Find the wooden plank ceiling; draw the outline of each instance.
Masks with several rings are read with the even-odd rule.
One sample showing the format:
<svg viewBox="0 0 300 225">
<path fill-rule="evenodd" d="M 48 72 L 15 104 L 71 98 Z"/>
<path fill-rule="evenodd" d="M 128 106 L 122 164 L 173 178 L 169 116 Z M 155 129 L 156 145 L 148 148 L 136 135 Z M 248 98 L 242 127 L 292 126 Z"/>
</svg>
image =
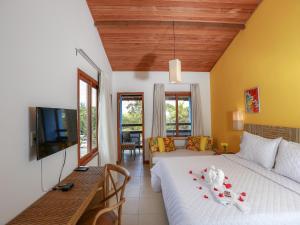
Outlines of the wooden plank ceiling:
<svg viewBox="0 0 300 225">
<path fill-rule="evenodd" d="M 168 61 L 174 58 L 174 45 L 175 47 L 175 57 L 182 61 L 182 71 L 210 71 L 231 42 L 240 30 L 245 28 L 245 24 L 260 2 L 260 0 L 87 0 L 87 2 L 100 35 L 110 62 L 114 71 L 168 71 Z"/>
</svg>

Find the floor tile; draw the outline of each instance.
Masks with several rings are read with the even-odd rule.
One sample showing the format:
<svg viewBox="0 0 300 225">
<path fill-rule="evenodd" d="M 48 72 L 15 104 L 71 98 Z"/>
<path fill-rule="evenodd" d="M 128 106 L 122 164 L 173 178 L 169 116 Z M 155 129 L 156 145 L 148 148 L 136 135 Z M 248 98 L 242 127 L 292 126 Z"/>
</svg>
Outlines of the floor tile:
<svg viewBox="0 0 300 225">
<path fill-rule="evenodd" d="M 149 165 L 143 165 L 142 154 L 138 154 L 135 160 L 131 157 L 129 153 L 125 153 L 124 161 L 121 165 L 127 169 L 131 175 L 131 181 L 127 184 L 125 192 L 125 204 L 123 209 L 122 222 L 123 225 L 168 225 L 168 222 L 162 197 L 161 193 L 157 193 L 152 190 L 151 183 L 151 176 L 150 169 Z"/>
<path fill-rule="evenodd" d="M 162 199 L 163 198 L 155 198 L 149 197 L 151 198 L 140 198 L 139 201 L 139 208 L 138 210 L 139 214 L 147 214 L 160 213 L 164 212 L 164 205 Z"/>
<path fill-rule="evenodd" d="M 138 225 L 138 215 L 136 215 L 124 214 L 122 217 L 122 219 L 121 224 L 124 225 Z"/>
<path fill-rule="evenodd" d="M 140 186 L 146 186 L 151 187 L 151 177 L 141 177 L 140 180 Z"/>
<path fill-rule="evenodd" d="M 150 198 L 161 199 L 162 197 L 161 193 L 157 193 L 153 191 L 151 186 L 145 185 L 147 186 L 141 186 L 140 189 L 140 198 Z"/>
<path fill-rule="evenodd" d="M 139 198 L 133 198 L 127 197 L 126 196 L 124 205 L 123 209 L 123 213 L 126 214 L 138 214 L 138 207 L 137 207 L 139 203 Z"/>
<path fill-rule="evenodd" d="M 141 181 L 141 177 L 139 176 L 132 176 L 128 184 L 129 185 L 139 186 Z"/>
<path fill-rule="evenodd" d="M 168 225 L 168 221 L 165 214 L 164 213 L 160 213 L 158 214 L 139 214 L 138 219 L 138 224 L 141 225 Z"/>
<path fill-rule="evenodd" d="M 139 198 L 140 194 L 140 188 L 141 187 L 132 185 L 128 187 L 127 185 L 125 192 L 125 197 L 130 197 Z"/>
</svg>

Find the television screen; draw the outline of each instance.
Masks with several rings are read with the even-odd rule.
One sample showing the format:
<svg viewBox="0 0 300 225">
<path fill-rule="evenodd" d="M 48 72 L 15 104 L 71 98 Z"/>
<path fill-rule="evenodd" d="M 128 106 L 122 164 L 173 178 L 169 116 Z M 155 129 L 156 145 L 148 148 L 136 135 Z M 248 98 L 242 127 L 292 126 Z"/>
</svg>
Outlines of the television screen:
<svg viewBox="0 0 300 225">
<path fill-rule="evenodd" d="M 73 145 L 77 144 L 77 110 L 70 109 L 48 108 L 37 107 L 36 112 L 36 140 L 37 158 L 38 160 L 60 151 L 64 149 Z"/>
</svg>

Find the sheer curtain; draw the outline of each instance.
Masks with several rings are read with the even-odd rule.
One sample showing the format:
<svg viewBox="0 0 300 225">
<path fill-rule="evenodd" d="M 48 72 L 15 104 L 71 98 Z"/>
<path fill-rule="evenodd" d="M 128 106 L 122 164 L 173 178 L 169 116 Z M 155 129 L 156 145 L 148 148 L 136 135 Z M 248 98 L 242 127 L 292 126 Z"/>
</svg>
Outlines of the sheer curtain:
<svg viewBox="0 0 300 225">
<path fill-rule="evenodd" d="M 164 84 L 154 84 L 153 103 L 153 114 L 152 133 L 152 137 L 162 136 L 166 136 L 166 124 L 165 97 L 165 89 Z"/>
<path fill-rule="evenodd" d="M 100 90 L 98 99 L 99 103 L 98 117 L 99 119 L 98 128 L 99 138 L 98 136 L 100 150 L 99 148 L 100 164 L 104 165 L 107 163 L 111 163 L 115 164 L 117 160 L 116 156 L 117 151 L 116 142 L 114 137 L 113 128 L 112 111 L 111 92 L 111 88 L 108 80 L 106 76 L 102 73 L 99 80 L 99 86 Z"/>
<path fill-rule="evenodd" d="M 203 123 L 202 118 L 201 103 L 200 88 L 199 84 L 191 84 L 190 89 L 191 87 L 191 91 L 192 113 L 192 135 L 195 136 L 203 135 Z"/>
</svg>

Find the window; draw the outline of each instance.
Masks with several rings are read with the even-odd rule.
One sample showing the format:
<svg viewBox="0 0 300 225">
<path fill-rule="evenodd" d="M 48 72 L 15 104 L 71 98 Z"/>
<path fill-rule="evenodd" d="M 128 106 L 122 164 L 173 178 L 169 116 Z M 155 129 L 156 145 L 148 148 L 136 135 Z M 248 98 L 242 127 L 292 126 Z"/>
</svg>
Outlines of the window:
<svg viewBox="0 0 300 225">
<path fill-rule="evenodd" d="M 189 136 L 191 135 L 191 96 L 190 92 L 166 92 L 166 122 L 167 136 L 176 136 L 180 137 Z"/>
<path fill-rule="evenodd" d="M 78 137 L 78 165 L 84 165 L 90 161 L 97 154 L 98 150 L 98 101 L 98 86 L 97 81 L 92 78 L 79 69 L 78 72 L 78 130 L 79 128 Z"/>
</svg>

